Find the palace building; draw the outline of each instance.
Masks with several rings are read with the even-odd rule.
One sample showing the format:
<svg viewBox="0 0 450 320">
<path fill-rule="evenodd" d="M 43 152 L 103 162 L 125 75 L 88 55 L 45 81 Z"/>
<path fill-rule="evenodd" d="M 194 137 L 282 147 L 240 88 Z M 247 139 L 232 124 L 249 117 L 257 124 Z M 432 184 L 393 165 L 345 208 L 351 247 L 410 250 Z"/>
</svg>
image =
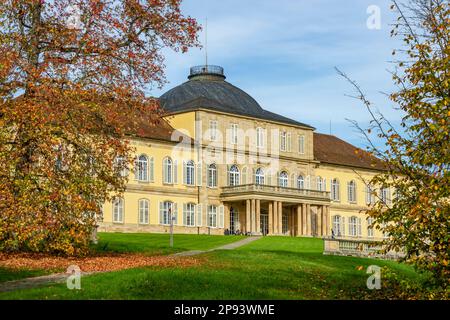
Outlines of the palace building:
<svg viewBox="0 0 450 320">
<path fill-rule="evenodd" d="M 188 81 L 168 91 L 159 98 L 165 115 L 157 127 L 147 126 L 140 137 L 129 139 L 136 149 L 135 167 L 127 173 L 129 177 L 126 193 L 103 206 L 103 219 L 98 230 L 128 232 L 169 232 L 171 222 L 176 233 L 211 234 L 245 233 L 255 235 L 275 235 L 324 237 L 333 235 L 337 237 L 371 239 L 384 237 L 371 224 L 364 212 L 375 197 L 381 197 L 385 202 L 390 202 L 390 190 L 367 186 L 367 181 L 383 168 L 382 163 L 364 151 L 334 136 L 314 132 L 314 127 L 263 109 L 256 100 L 240 89 L 227 82 L 222 68 L 208 65 L 191 68 Z"/>
</svg>

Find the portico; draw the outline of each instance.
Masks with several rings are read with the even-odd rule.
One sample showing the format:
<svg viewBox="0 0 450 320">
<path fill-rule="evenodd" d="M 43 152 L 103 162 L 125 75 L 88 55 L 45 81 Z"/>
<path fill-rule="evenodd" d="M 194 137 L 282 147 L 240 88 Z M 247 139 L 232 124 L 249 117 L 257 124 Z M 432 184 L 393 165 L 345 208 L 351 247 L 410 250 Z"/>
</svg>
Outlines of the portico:
<svg viewBox="0 0 450 320">
<path fill-rule="evenodd" d="M 225 206 L 225 228 L 235 232 L 232 228 L 233 219 L 236 219 L 236 212 L 240 211 L 239 218 L 240 231 L 254 235 L 275 235 L 298 236 L 310 236 L 319 237 L 329 235 L 331 227 L 330 224 L 329 209 L 330 203 L 328 192 L 311 190 L 262 185 L 250 184 L 223 188 L 221 199 Z"/>
</svg>

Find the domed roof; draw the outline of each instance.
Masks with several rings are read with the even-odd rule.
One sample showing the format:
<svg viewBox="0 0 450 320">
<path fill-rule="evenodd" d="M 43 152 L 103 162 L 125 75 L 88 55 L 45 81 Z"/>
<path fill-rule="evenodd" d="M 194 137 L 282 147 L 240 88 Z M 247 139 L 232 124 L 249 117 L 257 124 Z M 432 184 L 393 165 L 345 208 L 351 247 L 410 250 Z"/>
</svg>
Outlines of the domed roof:
<svg viewBox="0 0 450 320">
<path fill-rule="evenodd" d="M 192 67 L 190 71 L 189 80 L 163 94 L 160 98 L 161 105 L 165 112 L 170 113 L 180 112 L 193 110 L 201 108 L 262 119 L 309 127 L 309 126 L 270 112 L 263 109 L 258 102 L 245 92 L 225 80 L 225 76 L 221 67 L 207 65 L 209 66 L 202 66 Z"/>
</svg>

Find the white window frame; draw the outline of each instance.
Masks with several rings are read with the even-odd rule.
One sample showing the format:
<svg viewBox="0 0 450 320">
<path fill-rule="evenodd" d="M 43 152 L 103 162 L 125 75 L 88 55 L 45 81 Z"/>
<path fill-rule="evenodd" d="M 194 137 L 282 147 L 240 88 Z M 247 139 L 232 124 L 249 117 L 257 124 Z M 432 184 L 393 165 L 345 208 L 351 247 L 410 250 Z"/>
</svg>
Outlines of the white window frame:
<svg viewBox="0 0 450 320">
<path fill-rule="evenodd" d="M 148 182 L 149 180 L 149 159 L 145 154 L 141 154 L 135 161 L 135 180 L 143 182 Z"/>
<path fill-rule="evenodd" d="M 211 141 L 217 141 L 218 121 L 216 120 L 211 120 L 209 123 L 210 142 Z"/>
<path fill-rule="evenodd" d="M 304 175 L 299 175 L 297 178 L 297 188 L 300 189 L 305 189 L 305 180 L 303 176 Z"/>
<path fill-rule="evenodd" d="M 374 190 L 372 186 L 368 185 L 365 186 L 366 196 L 366 203 L 367 205 L 371 205 L 375 203 L 375 199 Z"/>
<path fill-rule="evenodd" d="M 238 144 L 238 124 L 232 123 L 231 126 L 231 144 L 235 145 Z"/>
<path fill-rule="evenodd" d="M 367 220 L 367 233 L 369 238 L 375 237 L 374 236 L 374 221 L 372 217 L 368 217 Z"/>
<path fill-rule="evenodd" d="M 124 221 L 124 199 L 122 198 L 114 198 L 112 205 L 112 219 L 113 223 L 123 223 Z"/>
<path fill-rule="evenodd" d="M 336 237 L 340 237 L 342 236 L 341 232 L 342 228 L 342 218 L 340 215 L 337 215 L 333 216 L 332 226 L 334 233 L 334 234 Z"/>
<path fill-rule="evenodd" d="M 385 204 L 390 204 L 391 201 L 390 196 L 390 188 L 388 187 L 384 187 L 380 188 L 380 197 L 381 201 Z"/>
<path fill-rule="evenodd" d="M 149 214 L 150 207 L 150 203 L 148 199 L 139 199 L 138 203 L 139 223 L 140 224 L 146 225 L 149 224 L 149 220 L 150 212 Z"/>
<path fill-rule="evenodd" d="M 231 186 L 236 186 L 240 185 L 240 171 L 238 166 L 236 165 L 232 165 L 229 170 L 229 174 L 228 172 L 229 178 L 228 185 Z M 234 169 L 236 170 L 233 170 Z"/>
<path fill-rule="evenodd" d="M 207 184 L 209 188 L 217 188 L 217 181 L 218 173 L 216 164 L 213 163 L 208 166 L 208 173 L 207 177 L 208 181 L 207 180 L 208 184 Z"/>
<path fill-rule="evenodd" d="M 191 186 L 195 186 L 195 177 L 196 179 L 195 172 L 195 164 L 193 160 L 189 160 L 185 165 L 185 181 L 186 185 Z"/>
<path fill-rule="evenodd" d="M 349 219 L 348 223 L 349 227 L 349 236 L 355 237 L 358 236 L 358 221 L 359 221 L 357 217 L 355 216 L 351 216 Z"/>
<path fill-rule="evenodd" d="M 257 148 L 265 148 L 265 129 L 261 127 L 257 127 L 259 128 L 256 128 L 256 144 Z"/>
<path fill-rule="evenodd" d="M 305 154 L 305 135 L 299 135 L 298 140 L 299 155 L 300 154 Z"/>
<path fill-rule="evenodd" d="M 195 227 L 196 225 L 196 204 L 192 203 L 188 203 L 184 205 L 183 220 L 185 226 L 190 227 Z"/>
<path fill-rule="evenodd" d="M 162 202 L 163 206 L 162 208 L 163 212 L 160 212 L 160 221 L 159 221 L 161 225 L 170 225 L 171 221 L 170 222 L 171 215 L 169 214 L 169 210 L 171 210 L 171 214 L 173 215 L 174 213 L 174 209 L 175 207 L 174 202 L 170 201 L 164 201 L 165 202 Z M 162 216 L 162 220 L 161 222 L 161 218 Z"/>
<path fill-rule="evenodd" d="M 173 160 L 169 157 L 165 157 L 163 160 L 163 183 L 166 184 L 173 184 L 174 182 L 174 164 Z"/>
<path fill-rule="evenodd" d="M 287 132 L 285 131 L 281 131 L 280 134 L 280 151 L 286 152 L 287 150 Z"/>
<path fill-rule="evenodd" d="M 255 173 L 255 184 L 258 185 L 264 185 L 265 183 L 265 176 L 264 169 L 262 168 L 258 168 Z"/>
<path fill-rule="evenodd" d="M 333 178 L 335 179 L 332 179 L 331 188 L 331 199 L 334 201 L 340 201 L 340 184 L 338 179 L 337 178 Z"/>
<path fill-rule="evenodd" d="M 217 223 L 218 207 L 214 205 L 209 205 L 208 208 L 208 220 L 207 218 L 208 227 L 213 228 L 217 228 Z"/>
<path fill-rule="evenodd" d="M 347 185 L 347 194 L 348 202 L 351 203 L 356 203 L 356 182 L 353 180 L 351 180 Z"/>
<path fill-rule="evenodd" d="M 324 191 L 324 179 L 321 178 L 323 177 L 318 176 L 316 180 L 316 184 L 318 192 L 319 191 Z"/>
<path fill-rule="evenodd" d="M 283 171 L 279 173 L 278 182 L 278 186 L 287 188 L 289 185 L 289 174 L 285 171 Z"/>
</svg>

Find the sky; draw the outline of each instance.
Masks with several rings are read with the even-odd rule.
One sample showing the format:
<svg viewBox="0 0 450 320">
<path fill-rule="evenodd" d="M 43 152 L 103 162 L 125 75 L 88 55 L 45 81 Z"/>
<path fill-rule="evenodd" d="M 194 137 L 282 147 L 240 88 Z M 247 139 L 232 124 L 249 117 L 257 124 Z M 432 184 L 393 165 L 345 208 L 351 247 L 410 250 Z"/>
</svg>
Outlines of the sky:
<svg viewBox="0 0 450 320">
<path fill-rule="evenodd" d="M 183 13 L 197 19 L 203 26 L 208 19 L 208 63 L 223 66 L 228 81 L 250 94 L 265 109 L 313 126 L 319 132 L 335 135 L 359 147 L 365 147 L 367 143 L 347 119 L 356 120 L 364 127 L 368 126 L 369 115 L 361 102 L 348 96 L 354 94 L 352 86 L 334 71 L 336 66 L 358 83 L 371 101 L 392 122 L 397 124 L 401 117 L 389 101 L 386 94 L 395 90 L 389 70 L 394 69 L 391 52 L 401 45 L 400 41 L 390 37 L 391 25 L 397 16 L 390 9 L 391 1 L 383 0 L 191 0 L 184 0 L 182 7 Z M 184 54 L 165 50 L 166 77 L 168 82 L 163 88 L 151 90 L 150 95 L 157 96 L 186 81 L 191 66 L 205 64 L 205 49 L 195 48 Z M 372 21 L 372 4 L 380 9 L 380 28 L 368 28 L 367 21 Z M 205 44 L 205 36 L 202 31 L 200 41 Z"/>
</svg>

